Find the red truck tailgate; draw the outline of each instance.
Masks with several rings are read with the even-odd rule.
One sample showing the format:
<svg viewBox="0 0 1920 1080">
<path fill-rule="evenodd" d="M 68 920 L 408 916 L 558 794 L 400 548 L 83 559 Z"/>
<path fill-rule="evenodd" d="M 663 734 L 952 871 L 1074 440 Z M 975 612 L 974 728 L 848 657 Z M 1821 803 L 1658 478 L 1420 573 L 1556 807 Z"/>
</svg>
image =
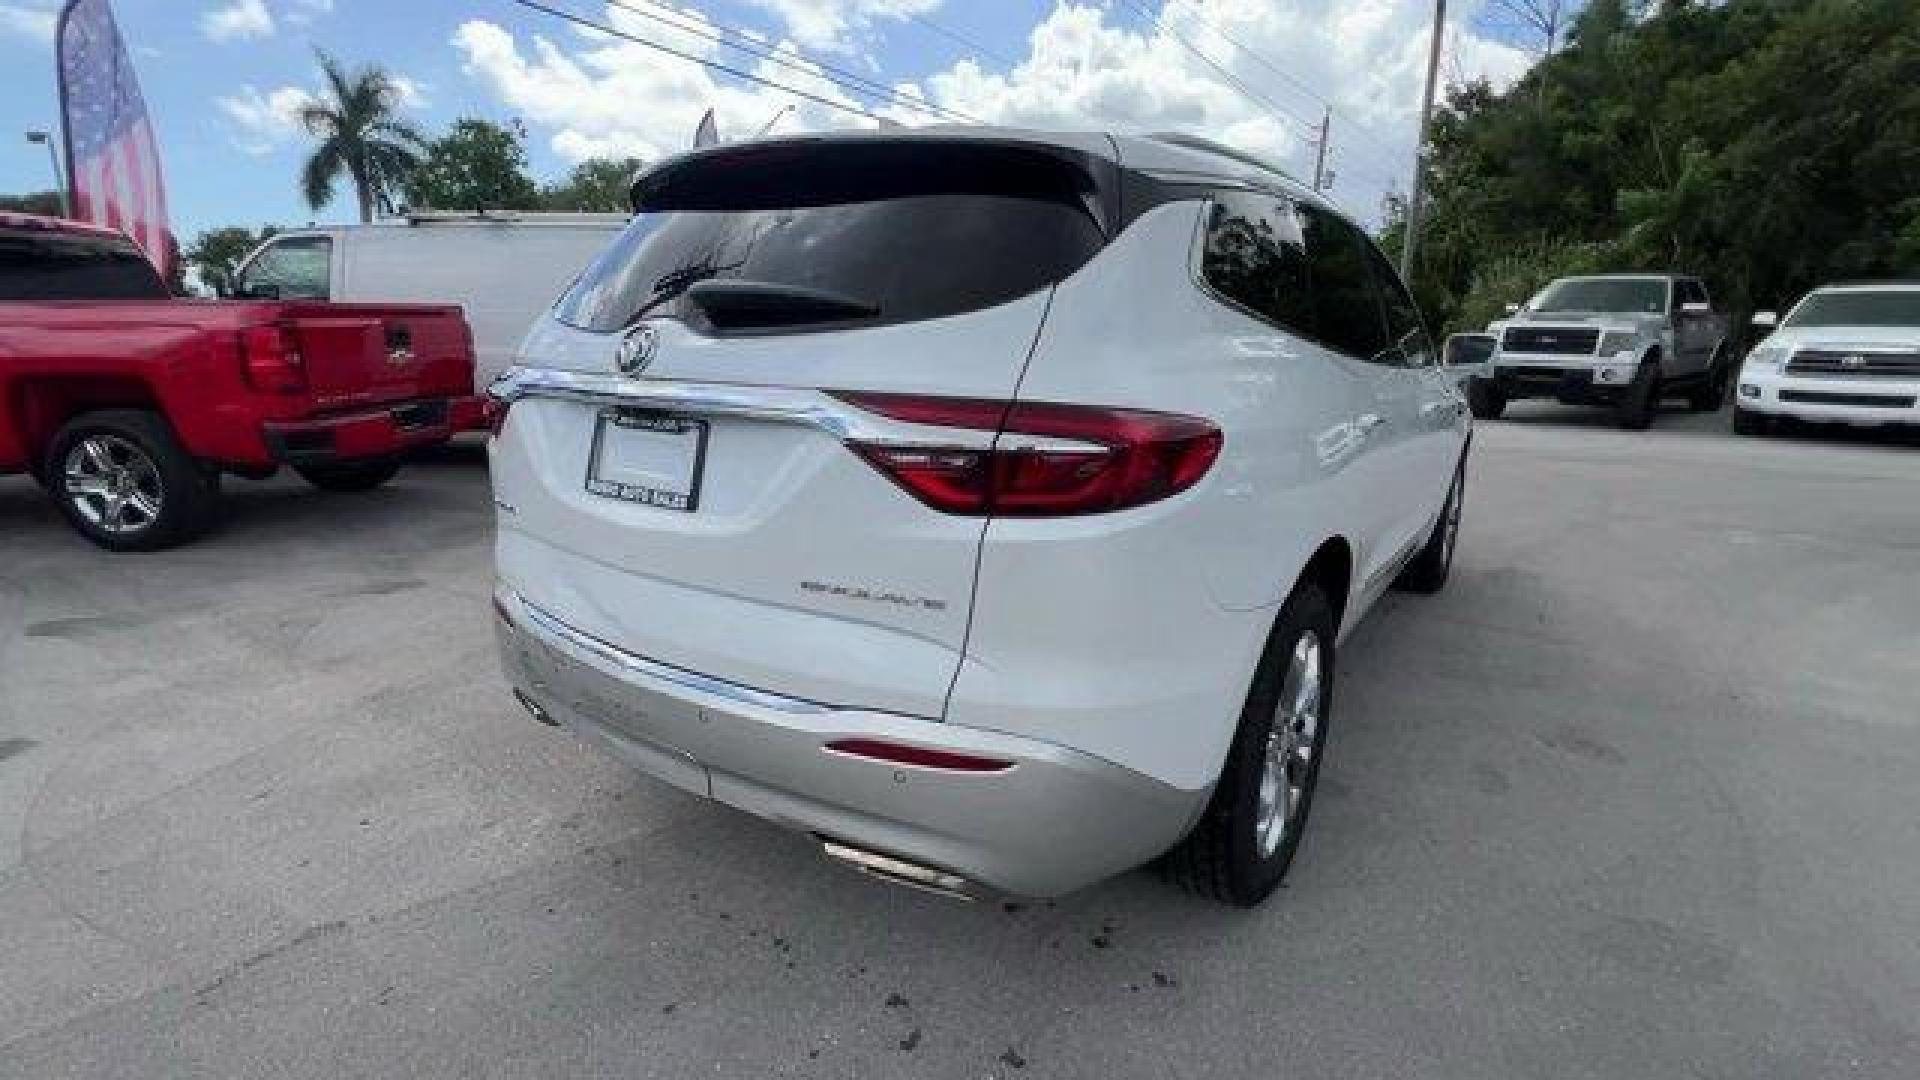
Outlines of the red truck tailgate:
<svg viewBox="0 0 1920 1080">
<path fill-rule="evenodd" d="M 418 305 L 292 304 L 285 311 L 304 361 L 309 391 L 320 408 L 348 407 L 429 397 L 448 398 L 470 394 L 472 383 L 472 353 L 467 326 L 458 307 Z"/>
</svg>

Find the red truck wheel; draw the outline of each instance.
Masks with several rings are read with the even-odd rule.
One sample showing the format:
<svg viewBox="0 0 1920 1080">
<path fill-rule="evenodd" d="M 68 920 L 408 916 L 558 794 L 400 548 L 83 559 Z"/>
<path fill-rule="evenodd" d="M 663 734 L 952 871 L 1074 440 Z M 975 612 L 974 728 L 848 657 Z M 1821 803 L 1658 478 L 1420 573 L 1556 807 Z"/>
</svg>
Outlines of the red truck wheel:
<svg viewBox="0 0 1920 1080">
<path fill-rule="evenodd" d="M 105 410 L 80 415 L 63 426 L 50 442 L 43 467 L 48 489 L 74 529 L 98 546 L 115 551 L 157 550 L 184 542 L 204 533 L 213 521 L 218 492 L 217 476 L 210 476 L 181 447 L 165 421 L 156 414 L 134 410 Z"/>
</svg>

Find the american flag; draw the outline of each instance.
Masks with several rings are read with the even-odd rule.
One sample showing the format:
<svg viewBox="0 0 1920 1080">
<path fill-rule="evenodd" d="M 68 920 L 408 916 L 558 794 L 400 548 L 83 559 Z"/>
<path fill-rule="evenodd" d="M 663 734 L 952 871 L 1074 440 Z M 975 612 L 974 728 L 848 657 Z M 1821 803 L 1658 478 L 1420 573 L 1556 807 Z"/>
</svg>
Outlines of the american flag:
<svg viewBox="0 0 1920 1080">
<path fill-rule="evenodd" d="M 173 246 L 160 159 L 149 116 L 128 51 L 120 34 L 108 0 L 69 0 L 59 22 L 57 52 L 74 217 L 123 231 L 138 243 L 165 279 L 170 280 Z"/>
</svg>

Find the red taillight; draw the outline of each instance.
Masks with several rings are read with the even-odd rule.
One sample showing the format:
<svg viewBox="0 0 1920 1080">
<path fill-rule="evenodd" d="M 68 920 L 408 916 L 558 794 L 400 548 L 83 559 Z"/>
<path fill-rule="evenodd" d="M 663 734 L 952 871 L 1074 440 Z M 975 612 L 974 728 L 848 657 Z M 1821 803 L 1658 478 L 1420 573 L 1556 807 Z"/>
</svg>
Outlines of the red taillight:
<svg viewBox="0 0 1920 1080">
<path fill-rule="evenodd" d="M 241 334 L 241 354 L 247 381 L 254 389 L 271 393 L 299 393 L 307 389 L 304 363 L 290 328 L 280 324 L 247 327 Z"/>
<path fill-rule="evenodd" d="M 828 749 L 838 753 L 890 763 L 965 772 L 1000 772 L 1012 769 L 1014 762 L 875 739 L 851 738 L 838 740 L 827 744 Z"/>
<path fill-rule="evenodd" d="M 991 445 L 984 447 L 852 441 L 861 456 L 927 505 L 952 514 L 1039 517 L 1109 512 L 1146 504 L 1189 489 L 1204 476 L 1218 456 L 1224 438 L 1218 428 L 1205 420 L 1177 414 L 1041 402 L 1029 403 L 892 394 L 839 393 L 850 404 L 906 423 L 996 432 Z"/>
</svg>

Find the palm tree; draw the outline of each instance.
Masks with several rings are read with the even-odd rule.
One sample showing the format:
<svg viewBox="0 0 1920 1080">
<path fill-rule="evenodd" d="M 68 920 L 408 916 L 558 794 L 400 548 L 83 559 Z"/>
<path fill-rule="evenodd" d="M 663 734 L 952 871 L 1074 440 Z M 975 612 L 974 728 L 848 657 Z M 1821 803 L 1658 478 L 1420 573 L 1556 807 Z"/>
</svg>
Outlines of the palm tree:
<svg viewBox="0 0 1920 1080">
<path fill-rule="evenodd" d="M 361 222 L 370 222 L 376 210 L 388 211 L 407 174 L 418 165 L 422 137 L 396 116 L 401 93 L 398 83 L 382 68 L 369 67 L 348 73 L 336 58 L 316 48 L 317 58 L 331 95 L 313 100 L 300 110 L 300 120 L 306 131 L 321 142 L 303 166 L 301 183 L 306 202 L 316 211 L 333 200 L 335 179 L 344 171 L 355 186 Z"/>
</svg>

